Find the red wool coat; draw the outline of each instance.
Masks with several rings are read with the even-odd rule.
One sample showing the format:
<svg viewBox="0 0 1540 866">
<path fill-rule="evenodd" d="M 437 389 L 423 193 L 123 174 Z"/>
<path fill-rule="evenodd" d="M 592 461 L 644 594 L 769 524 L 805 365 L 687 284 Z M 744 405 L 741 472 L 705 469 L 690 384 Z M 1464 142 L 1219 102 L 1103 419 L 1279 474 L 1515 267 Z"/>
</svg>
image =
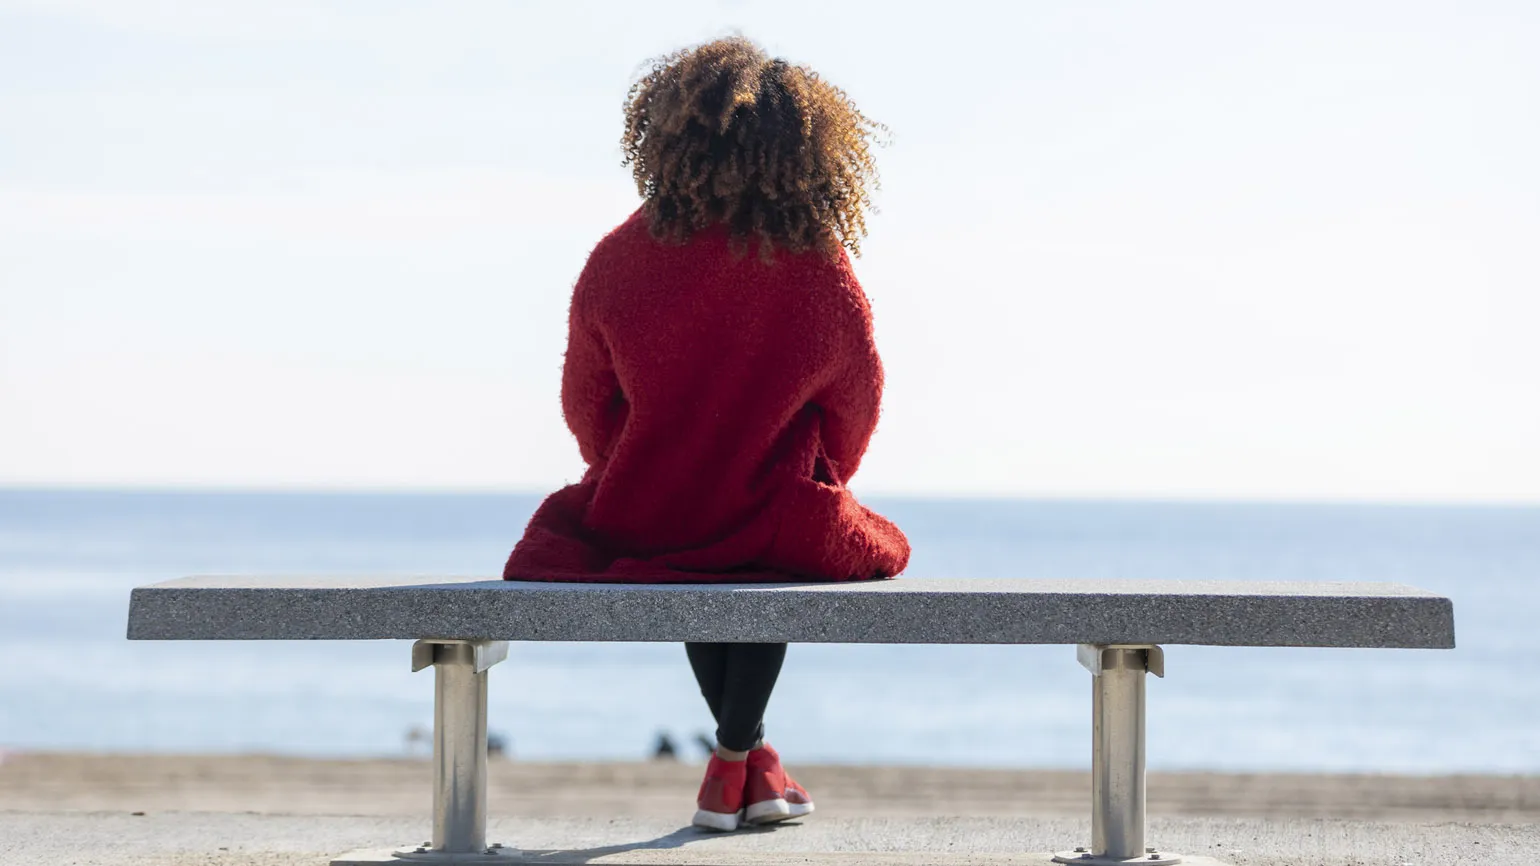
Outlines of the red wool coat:
<svg viewBox="0 0 1540 866">
<path fill-rule="evenodd" d="M 774 264 L 764 264 L 754 249 L 735 257 L 724 229 L 701 231 L 683 246 L 660 243 L 650 236 L 646 217 L 639 211 L 598 244 L 574 286 L 561 393 L 564 415 L 589 468 L 581 480 L 550 495 L 537 510 L 505 566 L 504 579 L 612 582 L 681 582 L 866 579 L 893 576 L 904 569 L 911 549 L 897 526 L 858 503 L 844 483 L 856 473 L 877 421 L 883 374 L 873 338 L 870 307 L 845 257 L 778 252 Z"/>
</svg>

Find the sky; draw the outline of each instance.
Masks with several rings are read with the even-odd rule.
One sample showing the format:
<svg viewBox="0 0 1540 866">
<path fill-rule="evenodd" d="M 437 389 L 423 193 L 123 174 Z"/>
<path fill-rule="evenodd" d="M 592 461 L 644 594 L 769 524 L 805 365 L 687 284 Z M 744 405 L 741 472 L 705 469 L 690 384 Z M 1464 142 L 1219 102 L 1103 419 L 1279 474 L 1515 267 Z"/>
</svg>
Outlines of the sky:
<svg viewBox="0 0 1540 866">
<path fill-rule="evenodd" d="M 879 156 L 882 185 L 857 273 L 871 298 L 888 379 L 882 420 L 855 489 L 906 495 L 1540 502 L 1540 5 L 1529 2 L 832 2 L 475 3 L 0 1 L 0 485 L 545 490 L 578 477 L 583 465 L 559 415 L 559 380 L 570 286 L 592 245 L 639 204 L 619 149 L 622 98 L 648 57 L 737 31 L 833 80 L 894 134 Z"/>
</svg>

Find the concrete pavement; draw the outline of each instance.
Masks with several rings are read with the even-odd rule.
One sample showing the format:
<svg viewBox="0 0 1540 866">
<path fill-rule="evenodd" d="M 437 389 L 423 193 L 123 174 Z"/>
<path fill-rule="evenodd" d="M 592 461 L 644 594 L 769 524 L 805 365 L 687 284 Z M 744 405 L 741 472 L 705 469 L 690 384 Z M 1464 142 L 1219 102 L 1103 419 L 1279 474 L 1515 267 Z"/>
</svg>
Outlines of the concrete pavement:
<svg viewBox="0 0 1540 866">
<path fill-rule="evenodd" d="M 492 819 L 488 838 L 538 854 L 531 862 L 680 866 L 921 866 L 1025 866 L 1044 862 L 1040 855 L 1086 842 L 1089 821 L 1069 818 L 823 818 L 815 815 L 802 823 L 729 835 L 707 835 L 658 818 Z M 10 866 L 323 866 L 348 851 L 419 843 L 428 833 L 426 818 L 166 812 L 149 814 L 0 811 L 0 864 Z M 1540 825 L 1379 823 L 1315 820 L 1157 818 L 1150 821 L 1149 841 L 1165 850 L 1240 866 L 1478 866 L 1530 866 L 1540 859 Z"/>
</svg>

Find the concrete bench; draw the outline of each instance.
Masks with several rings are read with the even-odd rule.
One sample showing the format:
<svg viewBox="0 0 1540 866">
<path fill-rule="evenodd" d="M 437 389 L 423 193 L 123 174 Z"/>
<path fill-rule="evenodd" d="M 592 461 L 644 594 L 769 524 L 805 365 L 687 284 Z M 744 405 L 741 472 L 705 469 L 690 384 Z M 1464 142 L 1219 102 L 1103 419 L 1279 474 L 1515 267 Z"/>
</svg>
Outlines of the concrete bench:
<svg viewBox="0 0 1540 866">
<path fill-rule="evenodd" d="M 455 578 L 374 578 L 366 579 L 203 577 L 177 580 L 133 590 L 127 637 L 138 640 L 350 640 L 413 639 L 412 670 L 435 670 L 435 799 L 432 841 L 422 846 L 346 856 L 333 864 L 424 862 L 451 864 L 520 862 L 518 849 L 486 842 L 487 670 L 507 656 L 507 641 L 765 642 L 1076 645 L 1078 660 L 1093 674 L 1092 837 L 1088 846 L 1057 854 L 1055 861 L 1092 866 L 1137 862 L 1157 866 L 1182 862 L 1178 854 L 1145 847 L 1145 674 L 1164 675 L 1163 645 L 1410 648 L 1452 648 L 1455 642 L 1451 601 L 1417 589 L 1390 584 L 1175 581 L 916 579 L 847 584 L 710 585 L 619 585 L 515 583 Z"/>
</svg>

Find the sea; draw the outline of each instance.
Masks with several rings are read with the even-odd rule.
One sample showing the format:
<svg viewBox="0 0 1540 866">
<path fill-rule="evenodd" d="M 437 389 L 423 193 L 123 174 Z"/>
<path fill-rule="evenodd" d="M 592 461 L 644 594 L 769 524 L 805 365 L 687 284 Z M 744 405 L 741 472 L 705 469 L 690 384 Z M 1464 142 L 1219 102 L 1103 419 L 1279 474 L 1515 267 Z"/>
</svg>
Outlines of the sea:
<svg viewBox="0 0 1540 866">
<path fill-rule="evenodd" d="M 1150 768 L 1241 771 L 1540 774 L 1540 673 L 1528 665 L 1540 636 L 1540 507 L 1195 502 L 872 499 L 869 503 L 904 527 L 915 548 L 909 575 L 967 580 L 987 577 L 1383 581 L 1409 584 L 1453 598 L 1459 647 L 1451 651 L 1167 647 L 1166 678 L 1149 682 L 1148 751 Z M 141 753 L 251 753 L 337 757 L 420 756 L 432 717 L 432 674 L 410 672 L 408 642 L 129 642 L 124 637 L 131 587 L 194 574 L 495 575 L 538 500 L 535 495 L 0 489 L 0 753 L 45 750 Z M 770 738 L 791 762 L 1054 768 L 1086 768 L 1090 752 L 1090 678 L 1069 646 L 934 646 L 794 645 L 766 720 Z M 514 760 L 638 760 L 666 736 L 686 759 L 700 760 L 695 738 L 712 730 L 680 646 L 668 644 L 518 643 L 490 675 L 489 725 Z"/>
</svg>

